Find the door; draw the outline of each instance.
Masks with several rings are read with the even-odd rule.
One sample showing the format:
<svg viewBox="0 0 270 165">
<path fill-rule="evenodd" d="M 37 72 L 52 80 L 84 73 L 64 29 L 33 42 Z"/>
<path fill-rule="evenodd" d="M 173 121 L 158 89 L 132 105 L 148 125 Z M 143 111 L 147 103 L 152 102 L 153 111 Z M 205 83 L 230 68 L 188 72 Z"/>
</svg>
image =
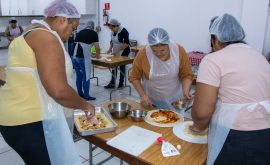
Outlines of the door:
<svg viewBox="0 0 270 165">
<path fill-rule="evenodd" d="M 28 0 L 18 0 L 18 5 L 19 15 L 28 15 Z"/>
<path fill-rule="evenodd" d="M 10 5 L 11 7 L 10 2 L 10 0 L 2 0 L 0 1 L 1 3 L 1 8 L 2 14 L 1 12 L 2 16 L 7 16 L 11 15 L 11 10 Z"/>
</svg>

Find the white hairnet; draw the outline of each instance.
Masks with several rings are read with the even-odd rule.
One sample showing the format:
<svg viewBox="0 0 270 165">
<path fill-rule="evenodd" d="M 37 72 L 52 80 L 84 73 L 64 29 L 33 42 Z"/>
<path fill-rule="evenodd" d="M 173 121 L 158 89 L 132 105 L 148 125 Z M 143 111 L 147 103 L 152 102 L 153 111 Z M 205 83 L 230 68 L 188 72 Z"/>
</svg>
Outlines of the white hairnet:
<svg viewBox="0 0 270 165">
<path fill-rule="evenodd" d="M 68 2 L 65 1 L 67 0 L 54 0 L 50 5 L 46 7 L 44 11 L 44 15 L 45 17 L 49 17 L 62 16 L 68 18 L 80 18 L 81 16 L 78 11 L 74 5 Z"/>
<path fill-rule="evenodd" d="M 8 21 L 10 24 L 11 22 L 12 21 L 16 21 L 18 20 L 14 17 L 11 17 Z"/>
<path fill-rule="evenodd" d="M 94 29 L 95 24 L 94 23 L 91 19 L 90 21 L 86 22 L 85 26 L 86 28 L 89 27 L 92 29 Z"/>
<path fill-rule="evenodd" d="M 223 16 L 219 16 L 218 19 L 217 17 L 210 28 L 210 33 L 217 36 L 218 40 L 221 42 L 226 43 L 224 42 L 242 41 L 245 37 L 245 33 L 239 22 L 236 19 L 236 18 L 231 15 L 225 13 Z"/>
<path fill-rule="evenodd" d="M 109 19 L 111 20 L 107 23 L 113 25 L 118 25 L 118 26 L 122 24 L 117 20 L 115 19 Z"/>
<path fill-rule="evenodd" d="M 219 17 L 217 16 L 213 17 L 210 21 L 209 30 L 215 20 Z"/>
<path fill-rule="evenodd" d="M 169 35 L 166 30 L 165 30 L 161 28 L 155 28 L 151 30 L 148 35 L 148 42 L 150 46 L 152 46 L 160 44 L 168 44 L 170 43 L 170 39 Z"/>
</svg>

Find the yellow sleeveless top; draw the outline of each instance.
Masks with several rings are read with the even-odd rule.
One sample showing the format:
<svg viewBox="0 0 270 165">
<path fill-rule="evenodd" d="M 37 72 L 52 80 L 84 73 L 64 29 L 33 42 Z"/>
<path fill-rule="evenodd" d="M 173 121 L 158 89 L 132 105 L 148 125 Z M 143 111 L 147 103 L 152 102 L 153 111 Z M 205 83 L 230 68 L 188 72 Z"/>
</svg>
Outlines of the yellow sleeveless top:
<svg viewBox="0 0 270 165">
<path fill-rule="evenodd" d="M 0 125 L 7 126 L 13 126 L 25 124 L 40 121 L 42 120 L 42 114 L 41 107 L 36 81 L 30 72 L 25 73 L 12 70 L 6 70 L 6 83 L 0 90 Z M 23 35 L 22 35 L 12 41 L 10 45 L 8 50 L 8 54 L 7 67 L 27 67 L 36 69 L 37 65 L 34 51 L 32 50 L 26 42 Z M 49 31 L 41 28 L 36 28 L 43 30 Z M 36 30 L 35 28 L 31 30 Z"/>
</svg>

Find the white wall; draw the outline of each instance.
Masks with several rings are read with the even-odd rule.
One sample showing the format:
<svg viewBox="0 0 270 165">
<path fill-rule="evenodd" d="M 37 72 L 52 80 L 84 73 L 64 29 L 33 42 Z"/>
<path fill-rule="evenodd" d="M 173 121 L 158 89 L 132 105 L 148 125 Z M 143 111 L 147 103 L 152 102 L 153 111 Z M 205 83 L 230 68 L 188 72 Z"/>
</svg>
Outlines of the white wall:
<svg viewBox="0 0 270 165">
<path fill-rule="evenodd" d="M 270 7 L 269 5 L 268 10 L 267 24 L 266 26 L 264 44 L 263 55 L 264 55 L 266 56 L 269 52 L 270 54 Z"/>
<path fill-rule="evenodd" d="M 255 49 L 260 52 L 262 52 L 264 39 L 266 22 L 268 5 L 269 1 L 267 0 L 228 0 L 224 1 L 218 0 L 167 0 L 138 0 L 134 1 L 120 0 L 100 0 L 100 20 L 102 29 L 99 33 L 100 44 L 103 50 L 107 50 L 109 46 L 110 36 L 110 30 L 102 24 L 102 12 L 104 7 L 104 3 L 110 3 L 109 18 L 115 18 L 120 21 L 123 26 L 129 31 L 130 39 L 134 39 L 137 40 L 139 45 L 147 44 L 147 34 L 152 28 L 159 27 L 166 29 L 170 35 L 171 39 L 185 47 L 187 52 L 195 50 L 206 52 L 210 52 L 210 37 L 208 29 L 210 20 L 213 16 L 218 16 L 227 13 L 234 15 L 245 28 L 247 37 L 246 40 Z"/>
</svg>

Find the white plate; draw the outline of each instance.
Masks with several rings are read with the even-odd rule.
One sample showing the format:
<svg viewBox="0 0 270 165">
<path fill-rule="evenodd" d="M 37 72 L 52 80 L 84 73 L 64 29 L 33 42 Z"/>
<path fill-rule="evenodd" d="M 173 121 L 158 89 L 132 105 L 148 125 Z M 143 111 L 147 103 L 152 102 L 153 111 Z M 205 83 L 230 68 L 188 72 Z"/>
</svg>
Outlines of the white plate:
<svg viewBox="0 0 270 165">
<path fill-rule="evenodd" d="M 185 122 L 184 122 L 181 124 L 173 127 L 173 133 L 179 138 L 188 142 L 200 144 L 207 144 L 207 138 L 195 138 L 185 135 L 184 131 L 186 123 L 187 124 L 193 123 L 193 121 L 187 121 Z"/>
<path fill-rule="evenodd" d="M 183 116 L 182 116 L 178 113 L 174 111 L 173 112 L 177 114 L 179 116 L 180 120 L 180 121 L 173 123 L 163 124 L 157 123 L 151 120 L 151 119 L 150 115 L 154 112 L 160 111 L 158 110 L 150 110 L 152 111 L 148 111 L 146 117 L 144 118 L 145 122 L 146 122 L 151 125 L 161 127 L 173 127 L 182 123 L 183 121 L 184 123 L 184 119 Z"/>
</svg>

